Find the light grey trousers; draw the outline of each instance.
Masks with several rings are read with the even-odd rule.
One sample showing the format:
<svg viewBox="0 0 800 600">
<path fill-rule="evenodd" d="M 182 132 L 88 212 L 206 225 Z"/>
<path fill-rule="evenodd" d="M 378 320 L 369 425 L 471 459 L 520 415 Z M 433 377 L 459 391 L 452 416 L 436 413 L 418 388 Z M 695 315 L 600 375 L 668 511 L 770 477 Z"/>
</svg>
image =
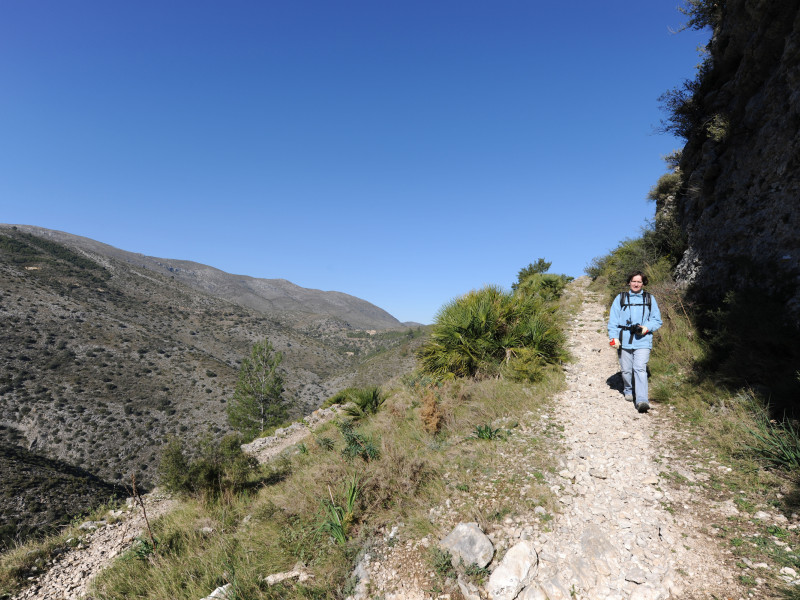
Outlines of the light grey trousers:
<svg viewBox="0 0 800 600">
<path fill-rule="evenodd" d="M 622 349 L 619 358 L 624 387 L 623 391 L 625 396 L 633 395 L 635 388 L 635 401 L 638 402 L 648 401 L 648 390 L 647 367 L 651 350 L 647 348 L 641 349 Z"/>
</svg>

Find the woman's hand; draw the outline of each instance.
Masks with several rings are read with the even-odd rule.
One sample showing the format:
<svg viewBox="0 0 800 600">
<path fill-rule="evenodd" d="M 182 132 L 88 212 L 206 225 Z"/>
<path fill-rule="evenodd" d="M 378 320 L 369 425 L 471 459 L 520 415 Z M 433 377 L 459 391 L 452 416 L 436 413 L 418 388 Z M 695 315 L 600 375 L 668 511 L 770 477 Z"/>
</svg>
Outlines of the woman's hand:
<svg viewBox="0 0 800 600">
<path fill-rule="evenodd" d="M 649 329 L 643 326 L 641 328 L 641 334 L 639 334 L 643 336 L 646 335 L 649 331 Z"/>
</svg>

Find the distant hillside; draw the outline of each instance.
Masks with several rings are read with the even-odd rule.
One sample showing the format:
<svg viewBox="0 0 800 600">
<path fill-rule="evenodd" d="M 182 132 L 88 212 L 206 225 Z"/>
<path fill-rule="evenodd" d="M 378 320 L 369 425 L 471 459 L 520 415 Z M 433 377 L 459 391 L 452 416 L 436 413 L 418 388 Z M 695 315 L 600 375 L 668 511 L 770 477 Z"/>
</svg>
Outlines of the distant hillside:
<svg viewBox="0 0 800 600">
<path fill-rule="evenodd" d="M 41 237 L 27 233 L 35 228 L 0 227 L 0 423 L 0 480 L 6 482 L 23 455 L 20 449 L 42 458 L 60 460 L 108 483 L 126 482 L 133 471 L 144 485 L 152 483 L 161 445 L 172 435 L 195 443 L 204 436 L 227 433 L 226 406 L 233 391 L 240 362 L 255 341 L 267 338 L 284 354 L 287 394 L 295 416 L 309 413 L 335 392 L 359 379 L 378 383 L 413 366 L 413 356 L 407 352 L 378 370 L 360 367 L 364 361 L 385 350 L 409 345 L 420 332 L 406 328 L 379 331 L 356 329 L 339 316 L 313 313 L 306 309 L 264 312 L 191 288 L 177 277 L 137 266 L 110 253 L 99 254 L 89 249 L 90 239 L 82 246 L 56 242 L 53 236 Z M 343 294 L 350 314 L 366 315 L 369 304 Z M 0 514 L 12 509 L 12 497 L 0 495 Z"/>
<path fill-rule="evenodd" d="M 284 279 L 262 279 L 241 275 L 233 275 L 212 267 L 190 261 L 152 257 L 126 251 L 86 238 L 62 232 L 26 225 L 16 225 L 19 230 L 103 257 L 112 258 L 171 277 L 195 289 L 261 312 L 287 314 L 297 322 L 320 316 L 339 318 L 353 328 L 368 329 L 381 329 L 401 327 L 401 323 L 389 313 L 370 303 L 345 293 L 302 288 Z"/>
</svg>

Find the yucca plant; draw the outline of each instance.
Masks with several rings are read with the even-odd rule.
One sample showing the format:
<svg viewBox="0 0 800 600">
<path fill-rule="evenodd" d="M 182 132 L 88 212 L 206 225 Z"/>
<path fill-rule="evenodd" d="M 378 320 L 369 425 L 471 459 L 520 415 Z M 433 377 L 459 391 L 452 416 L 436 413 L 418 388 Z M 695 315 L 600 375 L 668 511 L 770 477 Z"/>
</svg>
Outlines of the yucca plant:
<svg viewBox="0 0 800 600">
<path fill-rule="evenodd" d="M 348 534 L 355 517 L 355 509 L 360 490 L 357 475 L 353 474 L 352 479 L 345 485 L 343 502 L 337 502 L 329 486 L 328 491 L 329 498 L 322 499 L 323 511 L 323 516 L 318 530 L 328 533 L 339 545 L 346 545 Z"/>
<path fill-rule="evenodd" d="M 350 403 L 345 407 L 343 412 L 355 420 L 358 420 L 377 413 L 386 399 L 381 392 L 379 388 L 374 386 L 365 388 L 351 388 L 346 396 L 346 400 Z"/>
<path fill-rule="evenodd" d="M 756 415 L 756 429 L 748 429 L 749 435 L 755 440 L 755 444 L 747 446 L 752 450 L 773 465 L 793 471 L 800 469 L 800 431 L 794 424 L 785 420 L 780 422 L 769 418 L 767 411 L 763 410 Z"/>
<path fill-rule="evenodd" d="M 500 428 L 494 429 L 489 425 L 477 425 L 472 436 L 473 439 L 489 440 L 505 439 Z"/>
</svg>

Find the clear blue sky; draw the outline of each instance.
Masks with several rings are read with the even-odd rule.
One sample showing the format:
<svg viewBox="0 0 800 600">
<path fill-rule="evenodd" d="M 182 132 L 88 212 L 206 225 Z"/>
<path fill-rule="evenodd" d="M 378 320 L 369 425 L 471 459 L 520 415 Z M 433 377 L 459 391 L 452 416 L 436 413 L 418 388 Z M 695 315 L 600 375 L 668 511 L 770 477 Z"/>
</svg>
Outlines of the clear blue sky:
<svg viewBox="0 0 800 600">
<path fill-rule="evenodd" d="M 653 133 L 661 118 L 657 97 L 693 74 L 707 32 L 670 33 L 682 23 L 678 0 L 563 1 L 379 0 L 187 0 L 115 2 L 104 0 L 0 0 L 0 222 L 36 225 L 84 236 L 133 252 L 205 263 L 232 273 L 289 280 L 304 287 L 341 291 L 366 299 L 404 321 L 431 322 L 440 305 L 487 282 L 509 287 L 520 268 L 542 256 L 553 263 L 551 271 L 579 276 L 590 261 L 638 232 L 655 211 L 645 195 L 666 168 L 660 157 L 683 145 L 672 137 Z"/>
</svg>

